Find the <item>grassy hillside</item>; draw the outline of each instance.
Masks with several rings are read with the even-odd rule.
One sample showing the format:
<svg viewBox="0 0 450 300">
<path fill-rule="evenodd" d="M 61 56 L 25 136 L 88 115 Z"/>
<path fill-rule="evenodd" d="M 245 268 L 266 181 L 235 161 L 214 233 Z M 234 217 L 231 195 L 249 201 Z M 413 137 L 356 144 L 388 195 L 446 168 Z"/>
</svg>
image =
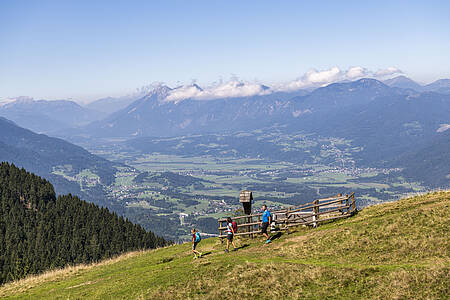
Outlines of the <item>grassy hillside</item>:
<svg viewBox="0 0 450 300">
<path fill-rule="evenodd" d="M 176 245 L 152 251 L 131 253 L 96 265 L 72 267 L 0 286 L 0 298 L 30 298 L 75 299 L 79 298 L 118 299 L 122 298 L 149 299 L 218 299 L 222 298 L 239 299 L 294 299 L 298 298 L 319 299 L 332 298 L 353 299 L 446 299 L 450 294 L 450 248 L 448 236 L 450 229 L 450 191 L 433 193 L 366 208 L 354 217 L 324 225 L 316 229 L 299 228 L 289 234 L 284 234 L 269 245 L 263 245 L 262 238 L 238 241 L 242 247 L 237 252 L 223 253 L 224 246 L 216 239 L 203 240 L 199 246 L 200 251 L 211 252 L 201 259 L 193 260 L 190 251 L 190 244 Z"/>
</svg>

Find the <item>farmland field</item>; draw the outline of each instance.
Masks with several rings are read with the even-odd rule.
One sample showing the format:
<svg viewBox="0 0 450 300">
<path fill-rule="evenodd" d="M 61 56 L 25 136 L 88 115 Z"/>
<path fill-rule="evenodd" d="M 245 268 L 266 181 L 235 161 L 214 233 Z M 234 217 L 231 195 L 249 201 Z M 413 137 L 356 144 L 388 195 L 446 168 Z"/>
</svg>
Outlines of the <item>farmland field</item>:
<svg viewBox="0 0 450 300">
<path fill-rule="evenodd" d="M 295 134 L 287 134 L 255 131 L 250 133 L 242 133 L 226 135 L 206 135 L 166 138 L 147 138 L 135 141 L 105 141 L 95 144 L 84 145 L 92 152 L 117 163 L 117 170 L 114 183 L 105 187 L 106 195 L 116 207 L 122 207 L 122 214 L 146 227 L 175 240 L 187 239 L 190 226 L 198 227 L 203 233 L 216 234 L 217 218 L 236 214 L 240 206 L 238 199 L 239 192 L 244 189 L 252 190 L 254 197 L 253 210 L 259 209 L 264 202 L 272 209 L 309 202 L 317 198 L 326 197 L 340 193 L 347 194 L 355 191 L 359 207 L 384 201 L 397 199 L 401 196 L 425 190 L 420 184 L 407 181 L 396 175 L 396 169 L 368 167 L 357 167 L 362 164 L 353 157 L 361 150 L 344 139 L 317 137 L 311 135 Z M 90 171 L 84 171 L 76 177 L 78 181 L 89 180 L 84 186 L 94 183 L 95 178 Z M 253 140 L 257 145 L 242 143 L 243 138 Z"/>
</svg>

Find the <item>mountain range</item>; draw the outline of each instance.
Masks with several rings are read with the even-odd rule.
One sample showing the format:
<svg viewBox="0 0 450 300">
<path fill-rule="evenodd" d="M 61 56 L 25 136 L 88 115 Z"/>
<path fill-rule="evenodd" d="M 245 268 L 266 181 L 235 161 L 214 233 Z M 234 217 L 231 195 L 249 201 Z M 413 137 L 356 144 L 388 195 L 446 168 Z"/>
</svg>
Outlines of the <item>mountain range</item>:
<svg viewBox="0 0 450 300">
<path fill-rule="evenodd" d="M 169 100 L 176 90 L 161 84 L 152 90 L 146 90 L 129 97 L 122 102 L 113 98 L 101 100 L 90 107 L 114 101 L 123 106 L 126 101 L 132 102 L 127 106 L 112 113 L 106 117 L 83 126 L 81 122 L 91 118 L 98 118 L 98 114 L 88 115 L 90 110 L 66 101 L 17 101 L 3 105 L 0 110 L 14 116 L 22 123 L 36 121 L 40 126 L 29 125 L 28 128 L 47 127 L 45 110 L 49 118 L 65 121 L 65 125 L 59 126 L 58 136 L 74 141 L 81 138 L 93 141 L 104 139 L 119 138 L 126 140 L 150 136 L 163 137 L 198 134 L 229 133 L 276 127 L 287 133 L 301 131 L 308 134 L 330 137 L 340 137 L 352 141 L 352 146 L 362 149 L 356 156 L 361 165 L 389 165 L 391 161 L 404 162 L 414 157 L 413 150 L 424 149 L 436 140 L 445 139 L 450 124 L 450 94 L 444 92 L 450 87 L 450 80 L 443 79 L 427 85 L 421 85 L 403 76 L 382 82 L 374 79 L 364 78 L 356 81 L 336 83 L 310 91 L 301 91 L 294 93 L 285 93 L 277 92 L 252 96 L 228 98 L 202 99 L 187 98 L 174 101 Z M 43 154 L 32 147 L 20 147 L 16 152 L 17 145 L 13 143 L 4 143 L 4 136 L 0 141 L 5 152 L 29 157 L 20 161 L 27 162 L 31 171 L 38 172 L 36 165 L 45 165 L 47 174 L 51 173 L 52 167 L 64 163 L 63 155 L 56 156 L 62 160 L 49 162 L 49 155 L 44 159 L 45 163 L 40 163 Z M 102 180 L 114 173 L 110 164 L 90 157 L 87 162 L 92 161 L 102 175 Z M 446 155 L 436 174 L 449 173 L 450 160 Z M 24 114 L 41 116 L 42 125 L 39 118 L 28 120 Z M 445 143 L 439 143 L 434 147 L 445 147 Z M 86 163 L 74 168 L 80 171 Z M 193 85 L 192 88 L 199 92 L 201 88 Z M 144 94 L 145 95 L 135 100 L 131 98 Z M 62 118 L 70 114 L 72 118 Z M 72 128 L 63 129 L 71 124 Z"/>
<path fill-rule="evenodd" d="M 450 95 L 431 92 L 418 92 L 413 90 L 389 86 L 375 79 L 362 79 L 354 82 L 336 83 L 317 89 L 306 95 L 291 97 L 284 95 L 270 95 L 209 100 L 203 101 L 188 99 L 178 102 L 164 101 L 172 89 L 162 86 L 123 109 L 102 120 L 94 122 L 81 129 L 82 134 L 98 138 L 113 137 L 129 138 L 151 136 L 174 136 L 178 135 L 241 131 L 263 128 L 277 124 L 288 132 L 302 130 L 308 133 L 315 133 L 325 136 L 334 136 L 348 138 L 365 149 L 360 156 L 366 161 L 387 160 L 427 141 L 438 133 L 441 124 L 449 124 L 450 108 Z"/>
<path fill-rule="evenodd" d="M 18 124 L 18 125 L 40 133 L 49 133 L 66 128 L 81 126 L 102 118 L 106 116 L 105 113 L 81 106 L 74 101 L 64 100 L 47 101 L 45 100 L 35 100 L 31 98 L 24 97 L 20 97 L 0 106 L 0 115 Z"/>
<path fill-rule="evenodd" d="M 433 82 L 429 84 L 423 85 L 418 83 L 407 77 L 402 75 L 391 79 L 385 80 L 384 83 L 392 87 L 397 87 L 406 89 L 410 89 L 421 92 L 427 91 L 446 94 L 450 94 L 450 79 L 440 79 Z"/>
<path fill-rule="evenodd" d="M 425 155 L 419 150 L 428 148 L 433 144 L 434 153 L 441 153 L 439 164 L 435 163 L 433 174 L 426 183 L 431 186 L 443 186 L 448 185 L 450 158 L 446 153 L 448 130 L 446 124 L 450 123 L 450 94 L 425 91 L 419 92 L 409 86 L 399 87 L 391 86 L 374 79 L 362 79 L 354 82 L 335 83 L 315 90 L 308 94 L 292 97 L 278 94 L 237 98 L 218 99 L 206 101 L 188 99 L 178 102 L 169 102 L 164 100 L 172 89 L 162 86 L 103 120 L 92 123 L 85 127 L 85 134 L 90 134 L 95 137 L 122 137 L 126 139 L 149 136 L 170 136 L 241 131 L 277 126 L 286 132 L 300 131 L 326 136 L 342 137 L 352 141 L 353 145 L 362 149 L 355 157 L 364 165 L 379 166 L 385 164 L 390 165 L 393 160 L 405 168 L 405 176 L 424 182 L 424 177 L 411 171 L 417 169 L 414 165 L 422 165 L 415 160 Z M 444 87 L 445 80 L 434 83 L 434 87 Z M 394 86 L 404 79 L 400 78 L 389 83 Z M 430 85 L 423 88 L 430 89 Z M 436 140 L 443 141 L 436 144 Z"/>
<path fill-rule="evenodd" d="M 437 93 L 418 92 L 411 88 L 402 88 L 394 86 L 402 79 L 390 82 L 391 86 L 374 79 L 362 79 L 354 82 L 337 83 L 316 89 L 310 93 L 294 96 L 288 93 L 276 93 L 244 97 L 211 99 L 212 100 L 195 100 L 190 98 L 179 101 L 168 101 L 167 98 L 174 90 L 166 86 L 160 86 L 144 96 L 122 109 L 113 113 L 104 119 L 92 122 L 76 131 L 71 130 L 69 136 L 79 135 L 95 137 L 124 138 L 151 136 L 173 136 L 187 134 L 198 134 L 216 132 L 228 132 L 261 128 L 277 124 L 291 128 L 300 128 L 310 131 L 319 132 L 330 129 L 325 124 L 334 119 L 333 115 L 352 112 L 352 114 L 365 115 L 371 119 L 382 119 L 383 114 L 395 114 L 406 123 L 416 121 L 416 116 L 420 119 L 425 119 L 435 113 L 429 110 L 437 109 L 438 117 L 434 118 L 436 122 L 446 123 L 448 119 L 445 114 L 448 110 L 448 95 Z M 419 113 L 418 106 L 432 99 L 438 99 L 432 104 L 436 107 L 425 107 Z M 379 116 L 368 116 L 368 111 L 378 110 Z M 403 111 L 409 111 L 409 116 L 404 116 Z M 403 97 L 405 101 L 396 101 Z"/>
</svg>

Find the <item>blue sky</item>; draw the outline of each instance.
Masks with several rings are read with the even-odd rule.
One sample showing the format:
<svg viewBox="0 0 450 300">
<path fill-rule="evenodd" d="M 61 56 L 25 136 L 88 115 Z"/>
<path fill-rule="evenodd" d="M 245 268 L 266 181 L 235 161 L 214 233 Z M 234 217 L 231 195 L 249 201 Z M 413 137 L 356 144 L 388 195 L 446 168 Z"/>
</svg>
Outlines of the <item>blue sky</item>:
<svg viewBox="0 0 450 300">
<path fill-rule="evenodd" d="M 372 72 L 389 67 L 396 67 L 415 80 L 428 82 L 441 78 L 450 78 L 450 1 L 203 1 L 12 1 L 0 0 L 0 98 L 13 97 L 23 95 L 46 99 L 69 98 L 76 100 L 91 100 L 102 96 L 126 94 L 138 87 L 157 81 L 165 82 L 170 85 L 185 84 L 196 80 L 201 86 L 236 76 L 246 81 L 257 81 L 267 84 L 285 82 L 298 78 L 311 69 L 328 70 L 335 67 L 345 71 L 354 66 L 361 66 Z"/>
</svg>

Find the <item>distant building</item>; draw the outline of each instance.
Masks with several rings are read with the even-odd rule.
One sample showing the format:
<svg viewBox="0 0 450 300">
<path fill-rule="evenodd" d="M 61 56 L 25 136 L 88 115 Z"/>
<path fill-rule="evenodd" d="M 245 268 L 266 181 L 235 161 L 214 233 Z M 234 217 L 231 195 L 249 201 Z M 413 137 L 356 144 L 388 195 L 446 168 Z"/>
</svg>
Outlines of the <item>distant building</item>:
<svg viewBox="0 0 450 300">
<path fill-rule="evenodd" d="M 188 216 L 188 214 L 184 213 L 180 213 L 179 216 L 181 226 L 185 225 L 184 224 L 184 218 Z"/>
</svg>

